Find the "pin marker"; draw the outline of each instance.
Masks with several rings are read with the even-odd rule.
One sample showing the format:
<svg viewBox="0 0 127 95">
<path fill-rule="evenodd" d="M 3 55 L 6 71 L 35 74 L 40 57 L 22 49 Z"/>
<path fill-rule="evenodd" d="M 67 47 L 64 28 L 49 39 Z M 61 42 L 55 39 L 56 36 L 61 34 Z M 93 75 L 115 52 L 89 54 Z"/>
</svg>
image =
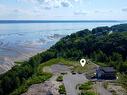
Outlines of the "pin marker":
<svg viewBox="0 0 127 95">
<path fill-rule="evenodd" d="M 81 59 L 80 62 L 81 66 L 84 67 L 86 63 L 86 60 L 85 59 Z"/>
</svg>

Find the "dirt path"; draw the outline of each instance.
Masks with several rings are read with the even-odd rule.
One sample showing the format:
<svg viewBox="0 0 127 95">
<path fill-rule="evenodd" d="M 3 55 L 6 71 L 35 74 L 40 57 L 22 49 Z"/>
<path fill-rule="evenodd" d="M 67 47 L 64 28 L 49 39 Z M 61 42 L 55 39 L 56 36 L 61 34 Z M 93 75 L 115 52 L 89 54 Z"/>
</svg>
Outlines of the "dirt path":
<svg viewBox="0 0 127 95">
<path fill-rule="evenodd" d="M 98 94 L 101 95 L 112 95 L 112 93 L 105 89 L 103 86 L 102 82 L 96 82 L 96 89 Z"/>
</svg>

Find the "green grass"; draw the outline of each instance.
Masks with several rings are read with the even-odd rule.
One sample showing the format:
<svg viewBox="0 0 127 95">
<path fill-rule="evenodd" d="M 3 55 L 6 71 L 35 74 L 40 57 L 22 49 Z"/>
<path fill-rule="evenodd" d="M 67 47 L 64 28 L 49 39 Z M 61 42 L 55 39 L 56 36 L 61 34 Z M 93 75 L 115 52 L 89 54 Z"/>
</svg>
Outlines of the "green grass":
<svg viewBox="0 0 127 95">
<path fill-rule="evenodd" d="M 122 87 L 126 89 L 127 91 L 127 74 L 124 74 L 118 73 L 118 78 L 117 82 L 122 85 Z"/>
<path fill-rule="evenodd" d="M 92 82 L 88 81 L 90 82 L 87 82 L 83 84 L 82 83 L 79 87 L 79 90 L 90 90 L 92 87 Z"/>
<path fill-rule="evenodd" d="M 58 90 L 60 94 L 62 94 L 66 95 L 66 91 L 64 85 L 60 85 L 59 88 L 59 90 Z"/>
<path fill-rule="evenodd" d="M 61 82 L 63 81 L 63 76 L 58 76 L 58 79 L 57 77 L 56 81 Z"/>
<path fill-rule="evenodd" d="M 27 63 L 26 61 L 15 61 L 14 63 L 17 65 L 19 65 Z"/>
<path fill-rule="evenodd" d="M 77 63 L 79 64 L 74 65 L 73 70 L 76 72 L 81 73 L 85 73 L 91 71 L 95 66 L 96 68 L 96 65 L 92 63 L 88 63 L 83 67 L 81 66 L 79 62 Z"/>
<path fill-rule="evenodd" d="M 92 91 L 91 91 L 93 87 L 92 85 L 94 84 L 90 81 L 89 81 L 85 83 L 80 85 L 79 88 L 79 90 L 82 92 L 78 95 L 96 95 L 96 93 Z"/>
<path fill-rule="evenodd" d="M 107 67 L 108 65 L 106 63 L 96 62 L 95 61 L 96 64 L 102 67 Z"/>
<path fill-rule="evenodd" d="M 96 65 L 91 63 L 87 64 L 83 67 L 82 67 L 78 61 L 73 61 L 62 58 L 55 58 L 53 59 L 52 59 L 40 65 L 39 64 L 38 71 L 41 72 L 39 71 L 43 72 L 42 71 L 43 66 L 50 66 L 54 64 L 61 63 L 68 66 L 72 66 L 72 68 L 73 66 L 72 71 L 80 73 L 88 72 L 89 71 L 93 68 L 97 66 Z"/>
<path fill-rule="evenodd" d="M 43 72 L 43 67 L 47 66 L 51 66 L 51 65 L 60 63 L 70 66 L 72 66 L 78 63 L 75 61 L 65 60 L 67 59 L 61 58 L 55 58 L 53 59 L 52 59 L 42 64 L 41 63 L 37 69 L 37 73 L 39 73 Z"/>
<path fill-rule="evenodd" d="M 81 94 L 79 95 L 98 95 L 94 92 L 90 91 L 85 91 L 87 92 L 81 92 Z"/>
</svg>

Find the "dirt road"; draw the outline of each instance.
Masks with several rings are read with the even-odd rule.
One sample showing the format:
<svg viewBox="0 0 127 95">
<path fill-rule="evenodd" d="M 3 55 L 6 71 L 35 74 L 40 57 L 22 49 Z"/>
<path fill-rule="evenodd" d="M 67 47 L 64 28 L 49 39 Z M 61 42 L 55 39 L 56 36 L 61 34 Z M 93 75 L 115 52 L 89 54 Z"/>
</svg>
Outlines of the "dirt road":
<svg viewBox="0 0 127 95">
<path fill-rule="evenodd" d="M 67 95 L 78 95 L 78 90 L 76 89 L 76 85 L 81 84 L 88 81 L 85 76 L 86 75 L 81 74 L 77 74 L 73 75 L 70 73 L 68 73 L 68 74 L 64 76 L 64 78 L 63 83 L 64 83 Z"/>
<path fill-rule="evenodd" d="M 113 94 L 106 89 L 104 87 L 102 82 L 96 82 L 96 85 L 97 93 L 99 93 L 99 95 L 111 95 Z"/>
</svg>

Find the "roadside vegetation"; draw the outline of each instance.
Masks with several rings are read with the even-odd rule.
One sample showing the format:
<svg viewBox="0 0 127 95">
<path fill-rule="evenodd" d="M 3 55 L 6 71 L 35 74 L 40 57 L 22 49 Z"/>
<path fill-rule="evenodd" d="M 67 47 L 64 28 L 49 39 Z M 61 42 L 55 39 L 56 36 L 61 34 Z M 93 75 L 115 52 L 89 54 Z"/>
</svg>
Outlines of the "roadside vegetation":
<svg viewBox="0 0 127 95">
<path fill-rule="evenodd" d="M 118 83 L 120 83 L 125 89 L 127 91 L 127 75 L 126 74 L 120 74 L 120 73 L 118 74 L 118 80 L 117 81 L 118 81 Z M 127 92 L 126 92 L 127 93 Z"/>
<path fill-rule="evenodd" d="M 56 81 L 61 82 L 63 81 L 63 76 L 58 76 L 58 79 L 57 77 Z"/>
<path fill-rule="evenodd" d="M 95 93 L 90 91 L 85 91 L 87 92 L 81 92 L 81 94 L 79 95 L 97 95 Z"/>
<path fill-rule="evenodd" d="M 108 81 L 104 81 L 103 85 L 106 90 L 108 87 Z"/>
<path fill-rule="evenodd" d="M 81 93 L 78 95 L 96 95 L 96 93 L 92 90 L 93 88 L 93 83 L 89 81 L 85 83 L 80 85 L 79 88 L 79 89 Z"/>
<path fill-rule="evenodd" d="M 64 85 L 60 85 L 59 88 L 59 93 L 63 95 L 66 95 L 66 91 Z"/>
<path fill-rule="evenodd" d="M 22 85 L 13 92 L 9 95 L 18 95 L 27 91 L 28 87 L 32 85 L 32 84 L 41 83 L 42 83 L 50 78 L 52 75 L 48 73 L 44 73 L 40 75 L 35 75 L 34 77 L 34 75 L 23 83 Z"/>
<path fill-rule="evenodd" d="M 87 82 L 83 84 L 82 83 L 79 87 L 79 90 L 90 90 L 92 87 L 92 82 L 88 81 L 90 82 Z"/>
</svg>

